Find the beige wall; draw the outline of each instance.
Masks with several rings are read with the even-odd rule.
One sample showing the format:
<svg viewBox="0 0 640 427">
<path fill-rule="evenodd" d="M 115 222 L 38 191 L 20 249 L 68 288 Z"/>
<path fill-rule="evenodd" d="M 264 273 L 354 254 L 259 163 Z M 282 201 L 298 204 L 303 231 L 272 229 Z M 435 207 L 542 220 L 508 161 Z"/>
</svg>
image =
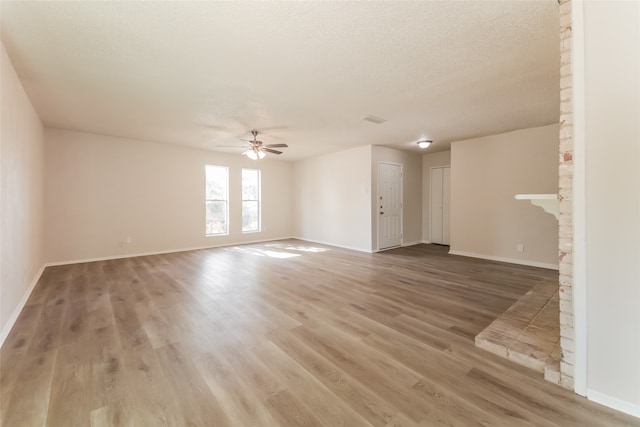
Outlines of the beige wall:
<svg viewBox="0 0 640 427">
<path fill-rule="evenodd" d="M 294 163 L 294 203 L 295 235 L 302 239 L 363 251 L 371 251 L 371 146 L 364 146 L 300 161 Z"/>
<path fill-rule="evenodd" d="M 445 151 L 436 153 L 424 154 L 422 157 L 422 241 L 426 243 L 431 243 L 430 228 L 430 192 L 431 184 L 430 180 L 431 176 L 431 168 L 441 166 L 449 166 L 451 163 L 451 151 Z"/>
<path fill-rule="evenodd" d="M 389 148 L 376 146 L 364 146 L 296 162 L 294 166 L 294 212 L 296 236 L 303 239 L 369 252 L 377 250 L 377 184 L 378 162 L 385 161 L 403 165 L 403 228 L 403 244 L 413 244 L 421 241 L 421 182 L 422 172 L 421 159 L 419 155 Z"/>
<path fill-rule="evenodd" d="M 46 238 L 45 253 L 47 262 L 58 262 L 195 248 L 290 237 L 292 233 L 292 168 L 289 162 L 267 159 L 256 162 L 239 155 L 229 155 L 171 145 L 59 130 L 47 129 L 45 133 L 46 151 Z M 230 235 L 205 237 L 205 187 L 204 168 L 206 164 L 228 166 L 230 177 Z M 241 230 L 241 170 L 243 168 L 259 168 L 262 172 L 262 232 L 243 234 Z M 126 236 L 132 236 L 132 243 L 126 244 Z"/>
<path fill-rule="evenodd" d="M 43 129 L 40 121 L 17 76 L 3 45 L 1 51 L 1 104 L 0 165 L 0 334 L 0 344 L 4 341 L 25 302 L 43 267 Z"/>
<path fill-rule="evenodd" d="M 584 2 L 584 25 L 585 91 L 580 98 L 585 100 L 586 133 L 584 143 L 586 147 L 586 271 L 588 371 L 587 384 L 589 398 L 626 411 L 640 417 L 640 2 Z"/>
<path fill-rule="evenodd" d="M 379 215 L 377 206 L 378 200 L 378 166 L 381 161 L 403 165 L 403 216 L 402 220 L 403 232 L 402 245 L 409 245 L 420 243 L 422 239 L 422 214 L 421 191 L 422 169 L 421 158 L 419 154 L 378 146 L 372 146 L 371 177 L 372 189 L 371 208 L 372 225 L 371 234 L 371 248 L 376 251 L 378 247 L 378 223 Z"/>
<path fill-rule="evenodd" d="M 558 193 L 558 124 L 547 126 L 522 130 L 452 143 L 451 158 L 451 213 L 450 224 L 452 253 L 553 268 L 558 268 L 558 222 L 553 216 L 525 201 L 515 201 L 514 195 L 524 193 Z M 524 252 L 516 252 L 517 244 L 524 244 Z"/>
</svg>

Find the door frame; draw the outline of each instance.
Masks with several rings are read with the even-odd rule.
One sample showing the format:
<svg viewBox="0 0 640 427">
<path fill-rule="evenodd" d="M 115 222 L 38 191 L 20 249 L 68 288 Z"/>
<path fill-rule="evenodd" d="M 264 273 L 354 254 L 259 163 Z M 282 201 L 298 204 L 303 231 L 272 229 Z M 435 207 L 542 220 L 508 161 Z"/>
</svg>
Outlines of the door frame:
<svg viewBox="0 0 640 427">
<path fill-rule="evenodd" d="M 429 213 L 428 211 L 429 217 L 429 244 L 433 243 L 432 234 L 432 214 L 431 216 L 432 207 L 431 203 L 432 199 L 432 191 L 431 193 L 432 179 L 431 181 L 433 169 L 444 168 L 451 168 L 450 164 L 446 165 L 441 165 L 431 166 L 429 170 Z"/>
<path fill-rule="evenodd" d="M 376 225 L 377 247 L 376 251 L 378 252 L 396 248 L 397 246 L 381 249 L 380 246 L 380 210 L 379 206 L 380 194 L 380 165 L 385 164 L 400 167 L 400 223 L 401 235 L 399 248 L 403 246 L 404 234 L 404 225 L 403 221 L 404 205 L 403 199 L 404 181 L 404 165 L 401 163 L 379 160 L 377 165 L 376 176 L 376 186 L 377 192 L 375 202 Z"/>
</svg>

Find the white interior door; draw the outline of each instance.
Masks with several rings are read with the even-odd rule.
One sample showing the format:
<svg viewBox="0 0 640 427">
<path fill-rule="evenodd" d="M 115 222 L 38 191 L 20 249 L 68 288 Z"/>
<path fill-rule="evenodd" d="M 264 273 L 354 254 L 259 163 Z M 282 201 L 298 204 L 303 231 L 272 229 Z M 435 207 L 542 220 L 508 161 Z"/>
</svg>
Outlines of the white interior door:
<svg viewBox="0 0 640 427">
<path fill-rule="evenodd" d="M 431 227 L 430 236 L 431 243 L 442 244 L 443 240 L 443 213 L 442 204 L 443 196 L 442 192 L 443 180 L 443 168 L 431 168 L 430 189 L 430 207 Z"/>
<path fill-rule="evenodd" d="M 379 163 L 378 176 L 378 249 L 385 249 L 400 246 L 402 242 L 402 166 L 397 164 Z"/>
<path fill-rule="evenodd" d="M 450 245 L 450 228 L 449 224 L 450 216 L 450 167 L 443 168 L 442 211 L 442 222 L 443 234 L 442 245 Z"/>
<path fill-rule="evenodd" d="M 430 191 L 430 214 L 431 220 L 430 235 L 432 243 L 450 245 L 449 221 L 450 179 L 450 167 L 431 168 Z"/>
</svg>

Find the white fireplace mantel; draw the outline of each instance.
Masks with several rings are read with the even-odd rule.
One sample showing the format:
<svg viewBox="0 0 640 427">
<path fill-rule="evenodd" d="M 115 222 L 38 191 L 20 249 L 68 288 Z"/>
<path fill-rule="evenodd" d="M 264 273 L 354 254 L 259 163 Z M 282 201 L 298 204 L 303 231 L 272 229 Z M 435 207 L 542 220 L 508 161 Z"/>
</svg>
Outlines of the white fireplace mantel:
<svg viewBox="0 0 640 427">
<path fill-rule="evenodd" d="M 514 196 L 516 200 L 529 200 L 532 205 L 540 207 L 546 212 L 554 215 L 557 220 L 559 217 L 559 202 L 557 194 L 518 194 Z"/>
</svg>

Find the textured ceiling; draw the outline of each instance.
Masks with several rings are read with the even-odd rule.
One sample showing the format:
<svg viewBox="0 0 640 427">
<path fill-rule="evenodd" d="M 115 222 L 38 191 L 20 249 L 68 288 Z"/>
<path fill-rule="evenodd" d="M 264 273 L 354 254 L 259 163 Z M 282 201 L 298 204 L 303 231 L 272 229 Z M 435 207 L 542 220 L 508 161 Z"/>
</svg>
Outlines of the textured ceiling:
<svg viewBox="0 0 640 427">
<path fill-rule="evenodd" d="M 355 146 L 373 144 L 413 150 L 421 136 L 434 140 L 431 151 L 446 149 L 451 141 L 558 122 L 559 110 L 559 58 L 558 7 L 556 0 L 525 1 L 306 2 L 1 2 L 2 40 L 32 102 L 46 126 L 195 146 L 215 150 L 218 145 L 234 144 L 252 128 L 263 131 L 264 143 L 288 143 L 283 159 L 293 160 Z M 379 126 L 361 119 L 371 114 L 388 120 Z"/>
</svg>

